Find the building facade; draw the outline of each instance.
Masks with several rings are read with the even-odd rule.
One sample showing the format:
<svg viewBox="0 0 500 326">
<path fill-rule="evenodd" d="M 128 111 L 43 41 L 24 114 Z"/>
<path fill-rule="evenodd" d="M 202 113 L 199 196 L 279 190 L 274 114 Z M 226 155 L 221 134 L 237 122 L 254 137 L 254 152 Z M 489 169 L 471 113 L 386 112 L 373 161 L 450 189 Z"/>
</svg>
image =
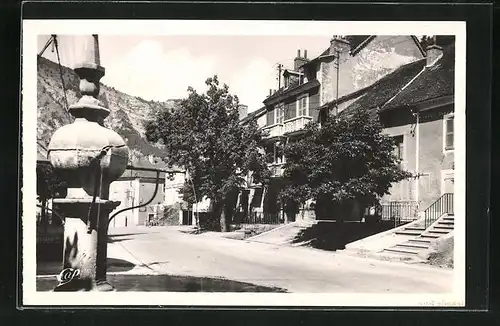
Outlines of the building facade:
<svg viewBox="0 0 500 326">
<path fill-rule="evenodd" d="M 146 171 L 139 171 L 127 169 L 119 179 L 111 183 L 109 195 L 111 200 L 115 200 L 120 201 L 120 205 L 109 215 L 111 216 L 116 212 L 125 208 L 134 207 L 141 205 L 153 199 L 147 206 L 132 209 L 116 215 L 110 223 L 109 227 L 129 227 L 133 226 L 146 225 L 148 221 L 157 219 L 163 212 L 163 206 L 165 199 L 165 173 L 161 172 L 158 181 L 156 178 L 156 172 Z M 148 165 L 143 167 L 153 167 Z M 154 191 L 157 186 L 157 192 Z"/>
<path fill-rule="evenodd" d="M 382 198 L 382 202 L 388 203 L 393 202 L 405 203 L 412 206 L 416 215 L 420 214 L 446 193 L 454 194 L 454 82 L 455 50 L 453 37 L 435 36 L 435 43 L 427 48 L 426 58 L 403 66 L 381 79 L 364 95 L 346 108 L 346 113 L 359 109 L 377 110 L 381 122 L 384 127 L 384 132 L 394 138 L 396 155 L 402 160 L 402 168 L 412 173 L 414 177 L 395 184 L 390 188 L 390 193 Z"/>
<path fill-rule="evenodd" d="M 395 71 L 403 65 L 419 63 L 426 56 L 416 36 L 381 36 L 358 35 L 354 36 L 334 36 L 328 48 L 319 56 L 311 60 L 307 58 L 307 52 L 298 50 L 293 69 L 285 69 L 283 73 L 283 87 L 272 93 L 263 101 L 264 107 L 255 118 L 265 135 L 268 164 L 274 178 L 278 179 L 282 176 L 284 160 L 283 146 L 288 142 L 293 141 L 302 135 L 305 127 L 310 121 L 321 122 L 325 114 L 337 114 L 363 96 L 382 78 Z M 276 215 L 283 221 L 287 222 L 287 218 L 281 210 L 282 206 L 277 197 L 279 182 L 272 182 L 265 188 L 255 184 L 241 194 L 240 205 L 250 203 L 248 209 L 262 215 Z M 315 218 L 311 208 L 313 203 L 309 201 L 296 216 L 300 218 Z M 248 208 L 240 206 L 240 211 Z M 263 113 L 265 109 L 265 120 Z"/>
</svg>

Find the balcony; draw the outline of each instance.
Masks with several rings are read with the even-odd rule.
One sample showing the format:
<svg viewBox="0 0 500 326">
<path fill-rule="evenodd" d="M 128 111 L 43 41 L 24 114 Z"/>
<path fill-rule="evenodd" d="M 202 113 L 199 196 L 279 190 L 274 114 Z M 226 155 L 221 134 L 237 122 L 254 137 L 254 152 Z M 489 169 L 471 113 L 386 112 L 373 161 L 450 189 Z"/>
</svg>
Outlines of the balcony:
<svg viewBox="0 0 500 326">
<path fill-rule="evenodd" d="M 280 137 L 291 134 L 295 134 L 303 130 L 306 124 L 312 121 L 312 117 L 308 116 L 299 116 L 284 121 L 284 123 L 279 123 L 272 125 L 263 127 L 262 130 L 268 133 L 265 137 L 267 139 L 271 139 Z"/>
<path fill-rule="evenodd" d="M 306 124 L 312 121 L 312 117 L 308 116 L 298 116 L 285 121 L 284 124 L 283 133 L 286 134 L 291 134 L 296 133 L 303 130 Z"/>
<path fill-rule="evenodd" d="M 281 123 L 263 127 L 262 129 L 265 133 L 269 133 L 264 136 L 266 139 L 270 139 L 280 137 L 283 135 L 283 124 Z"/>
<path fill-rule="evenodd" d="M 271 177 L 280 177 L 283 175 L 284 169 L 283 170 L 284 163 L 270 163 L 272 164 L 268 164 L 269 169 L 271 173 Z"/>
</svg>

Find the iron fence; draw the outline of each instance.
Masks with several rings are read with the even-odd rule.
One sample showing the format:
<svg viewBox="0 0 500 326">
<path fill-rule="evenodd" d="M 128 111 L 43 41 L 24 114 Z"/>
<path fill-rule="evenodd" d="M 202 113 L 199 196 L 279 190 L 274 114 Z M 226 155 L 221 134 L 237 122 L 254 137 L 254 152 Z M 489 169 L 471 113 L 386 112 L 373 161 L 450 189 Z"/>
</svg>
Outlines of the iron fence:
<svg viewBox="0 0 500 326">
<path fill-rule="evenodd" d="M 244 223 L 249 224 L 280 224 L 284 222 L 284 220 L 281 212 L 274 213 L 262 212 L 252 212 L 248 214 L 248 216 L 244 219 Z"/>
<path fill-rule="evenodd" d="M 424 211 L 425 219 L 425 228 L 427 228 L 439 218 L 444 214 L 454 214 L 454 198 L 453 193 L 445 193 Z"/>
<path fill-rule="evenodd" d="M 400 224 L 413 221 L 418 218 L 418 201 L 389 201 L 387 202 L 381 202 L 378 207 L 378 214 L 381 220 L 390 221 L 395 221 L 395 224 Z"/>
</svg>

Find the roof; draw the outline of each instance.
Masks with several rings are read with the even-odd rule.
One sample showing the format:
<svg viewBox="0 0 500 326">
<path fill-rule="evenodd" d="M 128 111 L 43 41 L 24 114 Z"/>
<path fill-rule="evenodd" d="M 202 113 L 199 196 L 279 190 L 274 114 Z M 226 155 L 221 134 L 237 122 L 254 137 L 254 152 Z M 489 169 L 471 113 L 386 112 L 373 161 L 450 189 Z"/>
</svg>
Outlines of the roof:
<svg viewBox="0 0 500 326">
<path fill-rule="evenodd" d="M 349 112 L 359 109 L 370 109 L 380 107 L 393 97 L 416 76 L 421 72 L 425 65 L 426 61 L 425 58 L 407 64 L 400 67 L 391 73 L 383 77 L 373 84 L 370 90 L 364 95 L 347 107 L 344 111 Z"/>
<path fill-rule="evenodd" d="M 350 51 L 354 51 L 356 49 L 371 36 L 369 35 L 347 35 L 349 36 L 345 36 L 346 40 L 349 41 L 350 45 Z M 321 53 L 319 57 L 329 55 L 330 48 L 329 47 Z"/>
<path fill-rule="evenodd" d="M 287 89 L 283 87 L 276 91 L 275 93 L 268 97 L 263 101 L 265 105 L 270 105 L 290 96 L 295 96 L 303 92 L 311 89 L 320 86 L 319 80 L 314 79 L 304 83 L 300 84 L 298 80 L 293 82 Z"/>
<path fill-rule="evenodd" d="M 146 179 L 156 179 L 156 171 L 146 171 L 134 170 L 127 168 L 120 178 L 121 179 L 135 178 Z M 167 170 L 167 165 L 161 161 L 154 164 L 150 163 L 148 159 L 144 158 L 140 158 L 132 163 L 131 166 L 141 168 Z M 164 182 L 165 172 L 160 172 L 160 182 Z"/>
<path fill-rule="evenodd" d="M 250 113 L 242 119 L 241 118 L 240 123 L 246 123 L 251 120 L 255 118 L 257 118 L 263 115 L 266 111 L 266 107 L 264 106 L 257 110 Z"/>
<path fill-rule="evenodd" d="M 454 94 L 454 83 L 455 49 L 455 45 L 451 44 L 443 50 L 443 55 L 432 67 L 426 67 L 419 76 L 393 99 L 382 108 L 384 110 L 395 108 L 405 105 L 410 106 L 422 102 Z"/>
</svg>

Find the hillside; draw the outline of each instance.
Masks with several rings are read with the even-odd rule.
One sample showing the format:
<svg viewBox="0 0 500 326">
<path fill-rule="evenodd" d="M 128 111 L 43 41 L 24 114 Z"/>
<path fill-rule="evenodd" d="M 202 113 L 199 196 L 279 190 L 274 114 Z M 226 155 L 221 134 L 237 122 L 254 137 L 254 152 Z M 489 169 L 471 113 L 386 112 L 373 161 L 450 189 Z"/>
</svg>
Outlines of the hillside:
<svg viewBox="0 0 500 326">
<path fill-rule="evenodd" d="M 139 97 L 126 94 L 101 83 L 100 99 L 104 106 L 110 109 L 111 113 L 105 120 L 105 126 L 113 130 L 123 137 L 129 147 L 131 163 L 137 163 L 147 158 L 151 158 L 158 162 L 161 155 L 160 145 L 150 143 L 145 139 L 143 122 L 150 110 L 161 107 L 173 108 L 178 100 L 169 100 L 165 102 L 147 101 Z M 58 64 L 39 56 L 37 74 L 37 134 L 39 145 L 47 146 L 55 130 L 61 126 L 70 123 L 72 118 L 66 110 L 63 89 L 60 76 Z M 79 79 L 72 69 L 63 66 L 63 76 L 65 84 L 67 98 L 69 105 L 76 103 L 80 96 L 78 88 Z"/>
</svg>

